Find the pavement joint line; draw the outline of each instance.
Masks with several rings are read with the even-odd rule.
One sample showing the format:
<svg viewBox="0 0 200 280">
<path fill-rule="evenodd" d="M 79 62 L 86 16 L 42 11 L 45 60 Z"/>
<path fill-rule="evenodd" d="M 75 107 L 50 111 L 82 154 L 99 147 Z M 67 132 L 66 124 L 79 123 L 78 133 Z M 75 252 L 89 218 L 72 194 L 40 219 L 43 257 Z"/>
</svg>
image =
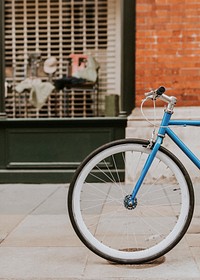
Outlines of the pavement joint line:
<svg viewBox="0 0 200 280">
<path fill-rule="evenodd" d="M 46 197 L 36 206 L 32 209 L 31 210 L 27 215 L 27 216 L 32 214 L 41 206 L 51 197 L 59 190 L 63 187 L 59 186 L 54 190 Z"/>
</svg>

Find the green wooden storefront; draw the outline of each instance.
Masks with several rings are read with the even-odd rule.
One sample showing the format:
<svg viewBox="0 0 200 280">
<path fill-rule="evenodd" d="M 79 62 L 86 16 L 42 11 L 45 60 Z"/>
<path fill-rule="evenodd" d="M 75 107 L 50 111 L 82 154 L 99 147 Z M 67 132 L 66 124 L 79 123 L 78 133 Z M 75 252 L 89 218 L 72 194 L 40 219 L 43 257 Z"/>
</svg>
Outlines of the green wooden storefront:
<svg viewBox="0 0 200 280">
<path fill-rule="evenodd" d="M 74 172 L 80 163 L 90 152 L 104 143 L 125 137 L 125 131 L 127 120 L 127 116 L 133 108 L 134 104 L 134 58 L 135 52 L 134 48 L 135 42 L 135 1 L 131 0 L 121 1 L 122 30 L 122 48 L 121 55 L 122 69 L 121 81 L 122 79 L 120 117 L 82 118 L 44 119 L 8 119 L 5 114 L 4 85 L 5 76 L 4 57 L 4 0 L 0 4 L 1 23 L 0 38 L 0 57 L 1 61 L 0 68 L 0 166 L 0 182 L 3 183 L 64 183 L 69 182 Z"/>
</svg>

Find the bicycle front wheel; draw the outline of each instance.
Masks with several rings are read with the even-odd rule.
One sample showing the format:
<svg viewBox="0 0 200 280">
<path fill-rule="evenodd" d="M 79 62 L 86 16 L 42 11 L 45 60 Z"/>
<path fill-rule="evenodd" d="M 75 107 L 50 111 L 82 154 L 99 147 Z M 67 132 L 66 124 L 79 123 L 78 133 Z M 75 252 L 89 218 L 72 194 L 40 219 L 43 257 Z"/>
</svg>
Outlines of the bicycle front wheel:
<svg viewBox="0 0 200 280">
<path fill-rule="evenodd" d="M 163 255 L 170 250 L 178 243 L 185 233 L 190 223 L 192 217 L 194 205 L 194 197 L 192 184 L 189 175 L 178 159 L 166 149 L 161 147 L 157 154 L 149 171 L 137 195 L 137 200 L 133 207 L 128 207 L 126 202 L 128 197 L 131 193 L 148 156 L 151 151 L 148 147 L 148 141 L 142 140 L 127 139 L 125 140 L 119 140 L 105 145 L 88 156 L 78 169 L 69 188 L 68 201 L 68 208 L 71 221 L 76 233 L 85 245 L 96 254 L 110 261 L 121 263 L 134 264 L 148 262 L 153 260 Z"/>
</svg>

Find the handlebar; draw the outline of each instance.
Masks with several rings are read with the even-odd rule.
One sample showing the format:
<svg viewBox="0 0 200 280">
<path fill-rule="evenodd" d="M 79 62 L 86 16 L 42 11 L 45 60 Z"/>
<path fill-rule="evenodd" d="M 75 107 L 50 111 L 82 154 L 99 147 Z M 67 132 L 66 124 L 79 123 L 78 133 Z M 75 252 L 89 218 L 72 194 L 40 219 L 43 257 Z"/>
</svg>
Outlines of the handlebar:
<svg viewBox="0 0 200 280">
<path fill-rule="evenodd" d="M 165 87 L 161 86 L 158 89 L 150 91 L 150 92 L 145 93 L 146 99 L 151 99 L 153 100 L 160 99 L 165 102 L 168 103 L 167 111 L 169 112 L 173 112 L 173 109 L 176 103 L 177 99 L 177 98 L 173 96 L 169 96 L 163 93 L 166 91 Z"/>
<path fill-rule="evenodd" d="M 163 94 L 166 90 L 165 87 L 162 86 L 158 88 L 158 89 L 150 91 L 151 92 L 145 93 L 146 98 L 147 97 L 152 95 L 155 96 L 153 95 L 158 96 L 159 96 Z"/>
</svg>

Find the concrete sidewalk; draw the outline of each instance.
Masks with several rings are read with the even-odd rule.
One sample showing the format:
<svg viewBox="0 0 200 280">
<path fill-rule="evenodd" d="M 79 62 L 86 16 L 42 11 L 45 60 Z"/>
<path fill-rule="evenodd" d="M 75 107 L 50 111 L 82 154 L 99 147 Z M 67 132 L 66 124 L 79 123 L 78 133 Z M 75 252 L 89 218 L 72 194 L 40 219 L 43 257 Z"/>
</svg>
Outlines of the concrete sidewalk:
<svg viewBox="0 0 200 280">
<path fill-rule="evenodd" d="M 67 279 L 129 279 L 146 280 L 176 279 L 187 280 L 200 279 L 200 184 L 195 186 L 196 200 L 195 214 L 190 229 L 187 234 L 178 246 L 165 256 L 164 262 L 155 262 L 154 264 L 138 265 L 117 265 L 111 264 L 95 255 L 83 246 L 75 234 L 71 226 L 66 208 L 66 197 L 69 186 L 61 185 L 26 185 L 19 184 L 15 185 L 0 185 L 0 280 L 11 279 L 23 280 L 50 279 L 62 280 Z"/>
</svg>

